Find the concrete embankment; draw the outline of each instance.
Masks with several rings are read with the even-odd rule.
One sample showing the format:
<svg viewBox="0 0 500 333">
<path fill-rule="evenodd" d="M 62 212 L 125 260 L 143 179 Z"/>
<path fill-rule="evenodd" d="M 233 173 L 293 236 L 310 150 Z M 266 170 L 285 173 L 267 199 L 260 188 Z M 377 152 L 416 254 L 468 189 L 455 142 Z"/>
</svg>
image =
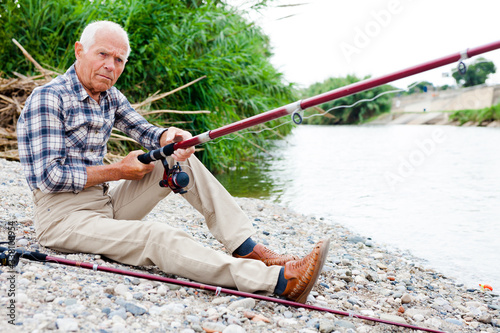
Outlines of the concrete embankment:
<svg viewBox="0 0 500 333">
<path fill-rule="evenodd" d="M 449 114 L 454 111 L 468 109 L 482 109 L 500 103 L 500 85 L 496 86 L 490 86 L 483 85 L 473 87 L 440 91 L 432 91 L 404 96 L 394 96 L 391 112 L 383 115 L 372 122 L 372 124 L 401 124 L 420 125 L 425 124 L 429 125 L 433 124 L 442 125 L 459 125 L 459 122 L 449 120 Z M 469 122 L 461 126 L 475 126 L 500 127 L 500 122 L 494 121 L 480 124 Z"/>
</svg>

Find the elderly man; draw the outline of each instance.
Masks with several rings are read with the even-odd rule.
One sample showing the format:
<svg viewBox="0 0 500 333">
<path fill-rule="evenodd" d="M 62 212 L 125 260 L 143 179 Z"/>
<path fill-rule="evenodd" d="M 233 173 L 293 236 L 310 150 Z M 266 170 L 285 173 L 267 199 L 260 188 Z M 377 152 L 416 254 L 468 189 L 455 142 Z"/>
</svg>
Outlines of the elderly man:
<svg viewBox="0 0 500 333">
<path fill-rule="evenodd" d="M 133 151 L 118 163 L 103 166 L 103 159 L 112 128 L 116 127 L 150 150 L 190 138 L 190 133 L 174 127 L 163 129 L 150 124 L 132 108 L 125 96 L 113 86 L 122 73 L 130 52 L 128 34 L 117 24 L 106 20 L 88 24 L 75 46 L 76 62 L 65 73 L 46 85 L 34 90 L 27 101 L 17 125 L 20 157 L 27 181 L 32 191 L 35 205 L 34 220 L 38 239 L 42 245 L 64 252 L 83 252 L 99 254 L 129 265 L 156 265 L 165 272 L 209 284 L 214 284 L 249 292 L 264 292 L 273 293 L 294 301 L 305 302 L 320 273 L 328 252 L 329 240 L 320 241 L 308 255 L 301 259 L 291 255 L 280 255 L 253 241 L 251 237 L 254 231 L 251 223 L 230 195 L 193 154 L 195 148 L 177 149 L 168 161 L 185 161 L 192 171 L 197 184 L 182 196 L 204 216 L 210 232 L 222 243 L 232 256 L 204 247 L 183 231 L 169 226 L 165 223 L 141 221 L 171 190 L 157 185 L 164 172 L 162 163 L 144 164 L 137 160 L 142 151 Z M 107 182 L 124 180 L 110 192 Z"/>
</svg>

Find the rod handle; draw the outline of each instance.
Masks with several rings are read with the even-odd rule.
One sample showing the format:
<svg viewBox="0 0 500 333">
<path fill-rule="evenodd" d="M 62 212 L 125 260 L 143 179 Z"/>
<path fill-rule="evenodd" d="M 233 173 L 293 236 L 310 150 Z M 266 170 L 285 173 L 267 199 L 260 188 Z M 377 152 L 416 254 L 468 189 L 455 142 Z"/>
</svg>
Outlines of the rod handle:
<svg viewBox="0 0 500 333">
<path fill-rule="evenodd" d="M 28 251 L 20 249 L 21 255 L 21 257 L 29 260 L 42 262 L 46 261 L 47 254 L 42 253 L 34 251 Z"/>
<path fill-rule="evenodd" d="M 154 150 L 148 152 L 138 156 L 139 161 L 145 164 L 148 164 L 154 161 L 164 159 L 169 156 L 172 155 L 175 149 L 174 148 L 175 143 L 171 143 L 161 148 Z"/>
</svg>

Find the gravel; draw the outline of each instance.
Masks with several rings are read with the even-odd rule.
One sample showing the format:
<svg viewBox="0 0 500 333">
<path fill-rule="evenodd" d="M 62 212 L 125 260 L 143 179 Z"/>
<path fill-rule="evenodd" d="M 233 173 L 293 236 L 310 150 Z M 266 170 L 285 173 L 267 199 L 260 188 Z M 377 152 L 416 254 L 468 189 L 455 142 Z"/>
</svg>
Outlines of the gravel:
<svg viewBox="0 0 500 333">
<path fill-rule="evenodd" d="M 318 216 L 305 216 L 273 203 L 249 198 L 235 198 L 254 224 L 257 232 L 254 238 L 277 252 L 306 255 L 318 240 L 327 236 L 331 237 L 330 253 L 318 282 L 308 298 L 308 304 L 346 312 L 348 316 L 284 306 L 276 303 L 244 298 L 185 287 L 51 263 L 39 263 L 22 259 L 14 270 L 6 266 L 0 266 L 0 332 L 42 332 L 53 331 L 76 332 L 225 332 L 409 332 L 409 329 L 357 319 L 355 314 L 451 332 L 500 332 L 500 297 L 496 290 L 468 289 L 463 285 L 426 266 L 424 261 L 414 257 L 410 253 L 386 248 L 331 221 Z M 17 245 L 32 251 L 37 250 L 50 255 L 112 267 L 167 276 L 154 267 L 132 267 L 104 260 L 100 256 L 81 253 L 63 254 L 43 247 L 37 243 L 33 225 L 33 202 L 19 163 L 0 159 L 0 240 L 7 240 L 10 229 Z M 224 247 L 212 237 L 205 225 L 203 217 L 178 195 L 169 195 L 145 219 L 166 223 L 186 230 L 206 246 L 225 253 Z"/>
</svg>

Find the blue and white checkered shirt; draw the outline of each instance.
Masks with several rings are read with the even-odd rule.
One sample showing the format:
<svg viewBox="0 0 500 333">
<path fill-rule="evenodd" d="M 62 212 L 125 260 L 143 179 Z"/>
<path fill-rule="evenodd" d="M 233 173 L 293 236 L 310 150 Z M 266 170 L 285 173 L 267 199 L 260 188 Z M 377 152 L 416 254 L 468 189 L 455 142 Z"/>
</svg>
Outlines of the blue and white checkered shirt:
<svg viewBox="0 0 500 333">
<path fill-rule="evenodd" d="M 102 165 L 107 149 L 107 142 L 114 126 L 140 143 L 148 150 L 160 148 L 160 136 L 166 130 L 152 125 L 133 109 L 125 96 L 114 87 L 100 94 L 100 104 L 90 97 L 78 79 L 73 64 L 64 75 L 59 76 L 46 85 L 36 88 L 26 101 L 25 106 L 17 124 L 18 146 L 20 158 L 28 184 L 32 190 L 39 189 L 44 193 L 65 192 L 81 192 L 87 181 L 86 166 Z"/>
</svg>

